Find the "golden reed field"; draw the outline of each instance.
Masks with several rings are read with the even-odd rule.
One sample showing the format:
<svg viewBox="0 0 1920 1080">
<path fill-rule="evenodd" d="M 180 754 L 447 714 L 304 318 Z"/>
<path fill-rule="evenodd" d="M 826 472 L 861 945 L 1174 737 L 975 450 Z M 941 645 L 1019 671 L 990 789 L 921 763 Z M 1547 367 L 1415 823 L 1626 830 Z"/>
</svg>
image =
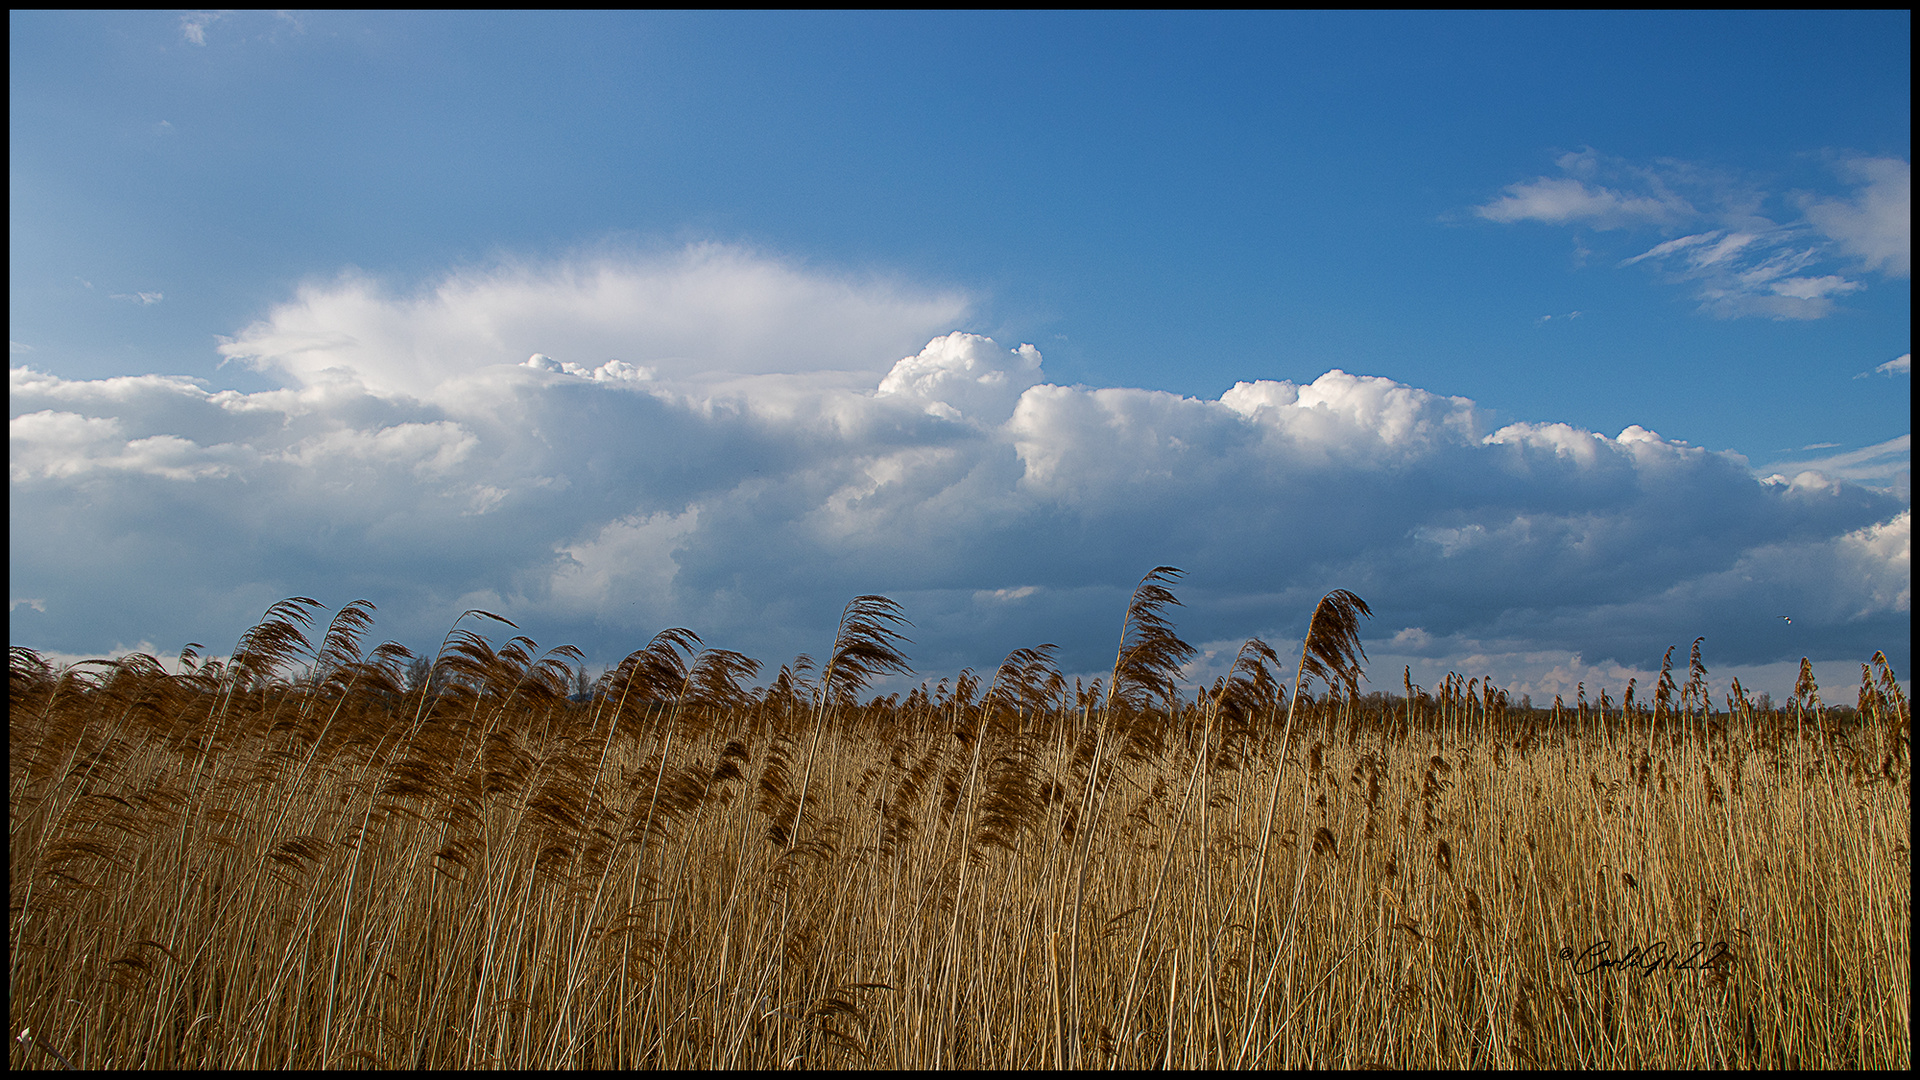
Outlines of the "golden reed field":
<svg viewBox="0 0 1920 1080">
<path fill-rule="evenodd" d="M 1876 655 L 1850 708 L 1823 707 L 1808 672 L 1787 710 L 1760 710 L 1736 683 L 1716 699 L 1696 641 L 1684 677 L 1670 664 L 1655 686 L 1528 710 L 1475 679 L 1361 695 L 1363 601 L 1340 591 L 1320 602 L 1298 660 L 1250 640 L 1225 680 L 1188 698 L 1174 680 L 1193 652 L 1169 622 L 1177 570 L 1155 569 L 1132 595 L 1111 676 L 1086 687 L 1061 679 L 1047 646 L 1014 651 L 998 669 L 867 701 L 876 678 L 906 673 L 900 610 L 882 596 L 854 599 L 823 662 L 798 659 L 763 681 L 758 663 L 670 629 L 578 696 L 578 650 L 540 648 L 494 615 L 462 615 L 428 668 L 391 643 L 363 652 L 372 605 L 351 603 L 320 629 L 320 604 L 300 597 L 277 604 L 222 663 L 187 655 L 178 674 L 142 656 L 57 671 L 28 649 L 11 650 L 9 749 L 9 1067 L 874 1068 L 1910 1068 L 1910 708 L 1891 669 Z"/>
</svg>

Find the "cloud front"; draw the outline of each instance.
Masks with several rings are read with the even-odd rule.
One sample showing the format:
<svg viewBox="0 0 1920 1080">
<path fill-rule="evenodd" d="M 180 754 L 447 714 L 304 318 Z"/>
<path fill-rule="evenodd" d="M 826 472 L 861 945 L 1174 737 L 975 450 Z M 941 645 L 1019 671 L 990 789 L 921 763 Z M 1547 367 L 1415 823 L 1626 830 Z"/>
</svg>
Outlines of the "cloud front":
<svg viewBox="0 0 1920 1080">
<path fill-rule="evenodd" d="M 965 298 L 830 277 L 723 248 L 644 265 L 570 264 L 451 276 L 439 289 L 397 298 L 356 277 L 310 288 L 228 342 L 224 351 L 281 377 L 282 388 L 248 394 L 163 375 L 72 381 L 26 366 L 11 369 L 12 641 L 69 654 L 200 641 L 220 650 L 277 598 L 373 599 L 380 633 L 425 650 L 468 607 L 505 614 L 544 645 L 579 644 L 594 663 L 612 663 L 669 625 L 775 664 L 829 647 L 834 617 L 854 594 L 885 593 L 907 606 L 916 668 L 930 678 L 992 666 L 1012 648 L 1053 641 L 1067 670 L 1094 673 L 1109 665 L 1128 591 L 1150 567 L 1181 567 L 1179 629 L 1194 642 L 1298 638 L 1317 599 L 1333 587 L 1354 589 L 1374 607 L 1370 650 L 1420 677 L 1500 656 L 1524 679 L 1576 658 L 1594 671 L 1644 671 L 1670 645 L 1707 634 L 1710 659 L 1736 665 L 1859 659 L 1884 648 L 1903 672 L 1910 652 L 1910 513 L 1905 496 L 1838 474 L 1887 462 L 1819 461 L 1763 478 L 1739 456 L 1685 445 L 1633 426 L 1613 436 L 1551 421 L 1493 425 L 1473 400 L 1335 369 L 1307 382 L 1245 380 L 1215 399 L 1047 382 L 1040 350 L 951 329 Z M 904 334 L 926 343 L 877 361 Z"/>
</svg>

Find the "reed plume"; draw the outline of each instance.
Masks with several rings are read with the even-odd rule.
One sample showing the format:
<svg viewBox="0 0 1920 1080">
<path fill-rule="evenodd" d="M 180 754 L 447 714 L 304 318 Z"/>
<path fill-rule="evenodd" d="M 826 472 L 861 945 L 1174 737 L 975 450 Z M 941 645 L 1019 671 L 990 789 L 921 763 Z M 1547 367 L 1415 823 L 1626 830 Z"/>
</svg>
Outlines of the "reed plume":
<svg viewBox="0 0 1920 1080">
<path fill-rule="evenodd" d="M 793 823 L 787 834 L 788 844 L 798 840 L 819 745 L 830 705 L 848 703 L 875 678 L 891 673 L 911 673 L 910 663 L 896 643 L 909 641 L 896 627 L 911 624 L 905 619 L 898 604 L 882 595 L 855 596 L 844 608 L 829 658 L 816 691 L 812 737 L 798 795 L 794 802 Z"/>
<path fill-rule="evenodd" d="M 1359 639 L 1359 619 L 1372 617 L 1366 602 L 1346 589 L 1330 591 L 1317 605 L 1303 643 L 1288 711 L 1288 718 L 1279 743 L 1279 754 L 1284 762 L 1302 687 L 1307 678 L 1317 678 L 1330 687 L 1361 677 L 1365 655 Z M 1252 877 L 1253 907 L 1250 923 L 1252 939 L 1257 941 L 1264 890 L 1264 874 L 1285 768 L 1277 766 Z M 1302 858 L 1290 920 L 1298 908 L 1299 888 L 1304 882 L 1306 863 Z M 1249 962 L 1247 974 L 1247 996 L 1251 999 L 1257 966 Z M 1250 1028 L 1239 1049 L 1239 1060 L 1244 1060 L 1251 1036 Z M 1260 998 L 1264 1000 L 1271 977 L 1261 985 Z M 1301 823 L 1303 830 L 1307 819 L 1303 801 Z M 1302 784 L 1304 801 L 1311 785 Z"/>
<path fill-rule="evenodd" d="M 1131 596 L 1123 621 L 1121 637 L 1106 695 L 1105 710 L 1111 716 L 1117 709 L 1135 715 L 1158 703 L 1170 710 L 1177 695 L 1177 678 L 1184 664 L 1197 654 L 1195 649 L 1178 636 L 1166 615 L 1166 609 L 1181 604 L 1167 586 L 1183 575 L 1180 569 L 1160 565 L 1143 577 Z"/>
</svg>

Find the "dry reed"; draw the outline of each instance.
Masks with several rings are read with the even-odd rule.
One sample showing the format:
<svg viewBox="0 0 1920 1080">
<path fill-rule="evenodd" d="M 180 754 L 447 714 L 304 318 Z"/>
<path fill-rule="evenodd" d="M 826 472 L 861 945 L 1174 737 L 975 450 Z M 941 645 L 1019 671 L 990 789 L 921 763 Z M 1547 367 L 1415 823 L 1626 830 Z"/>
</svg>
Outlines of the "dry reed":
<svg viewBox="0 0 1920 1080">
<path fill-rule="evenodd" d="M 1225 678 L 1188 701 L 1176 679 L 1193 652 L 1168 621 L 1178 570 L 1159 566 L 1134 591 L 1107 682 L 1070 687 L 1046 646 L 1015 650 L 996 671 L 861 702 L 874 677 L 906 671 L 899 609 L 881 596 L 851 602 L 821 670 L 803 656 L 754 689 L 759 664 L 670 629 L 608 671 L 587 701 L 567 696 L 580 654 L 515 636 L 498 647 L 466 624 L 517 627 L 481 611 L 462 615 L 419 680 L 397 644 L 362 652 L 372 605 L 348 604 L 312 644 L 315 600 L 276 604 L 222 664 L 189 647 L 176 674 L 144 655 L 56 670 L 28 649 L 10 650 L 10 1066 L 112 1067 L 887 1068 L 1204 1067 L 1909 1068 L 1910 1062 L 1910 707 L 1883 655 L 1873 657 L 1852 710 L 1822 707 L 1809 667 L 1788 711 L 1761 711 L 1736 682 L 1717 711 L 1697 640 L 1681 687 L 1665 664 L 1650 708 L 1608 697 L 1524 711 L 1478 679 L 1362 696 L 1359 597 L 1334 592 L 1315 611 L 1290 690 L 1273 648 L 1248 641 Z"/>
</svg>

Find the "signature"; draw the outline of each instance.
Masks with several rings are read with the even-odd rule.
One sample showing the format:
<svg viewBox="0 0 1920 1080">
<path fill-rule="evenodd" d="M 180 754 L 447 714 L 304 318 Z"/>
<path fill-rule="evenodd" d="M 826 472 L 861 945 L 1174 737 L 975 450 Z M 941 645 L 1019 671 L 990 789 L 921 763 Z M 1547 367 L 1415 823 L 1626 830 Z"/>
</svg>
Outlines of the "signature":
<svg viewBox="0 0 1920 1080">
<path fill-rule="evenodd" d="M 1611 969 L 1622 969 L 1635 971 L 1644 976 L 1660 971 L 1683 971 L 1720 970 L 1731 964 L 1733 955 L 1727 943 L 1695 941 L 1684 954 L 1664 941 L 1655 940 L 1651 945 L 1630 947 L 1619 957 L 1613 956 L 1614 944 L 1610 939 L 1602 939 L 1576 955 L 1570 947 L 1561 947 L 1559 957 L 1574 963 L 1576 976 Z"/>
</svg>

